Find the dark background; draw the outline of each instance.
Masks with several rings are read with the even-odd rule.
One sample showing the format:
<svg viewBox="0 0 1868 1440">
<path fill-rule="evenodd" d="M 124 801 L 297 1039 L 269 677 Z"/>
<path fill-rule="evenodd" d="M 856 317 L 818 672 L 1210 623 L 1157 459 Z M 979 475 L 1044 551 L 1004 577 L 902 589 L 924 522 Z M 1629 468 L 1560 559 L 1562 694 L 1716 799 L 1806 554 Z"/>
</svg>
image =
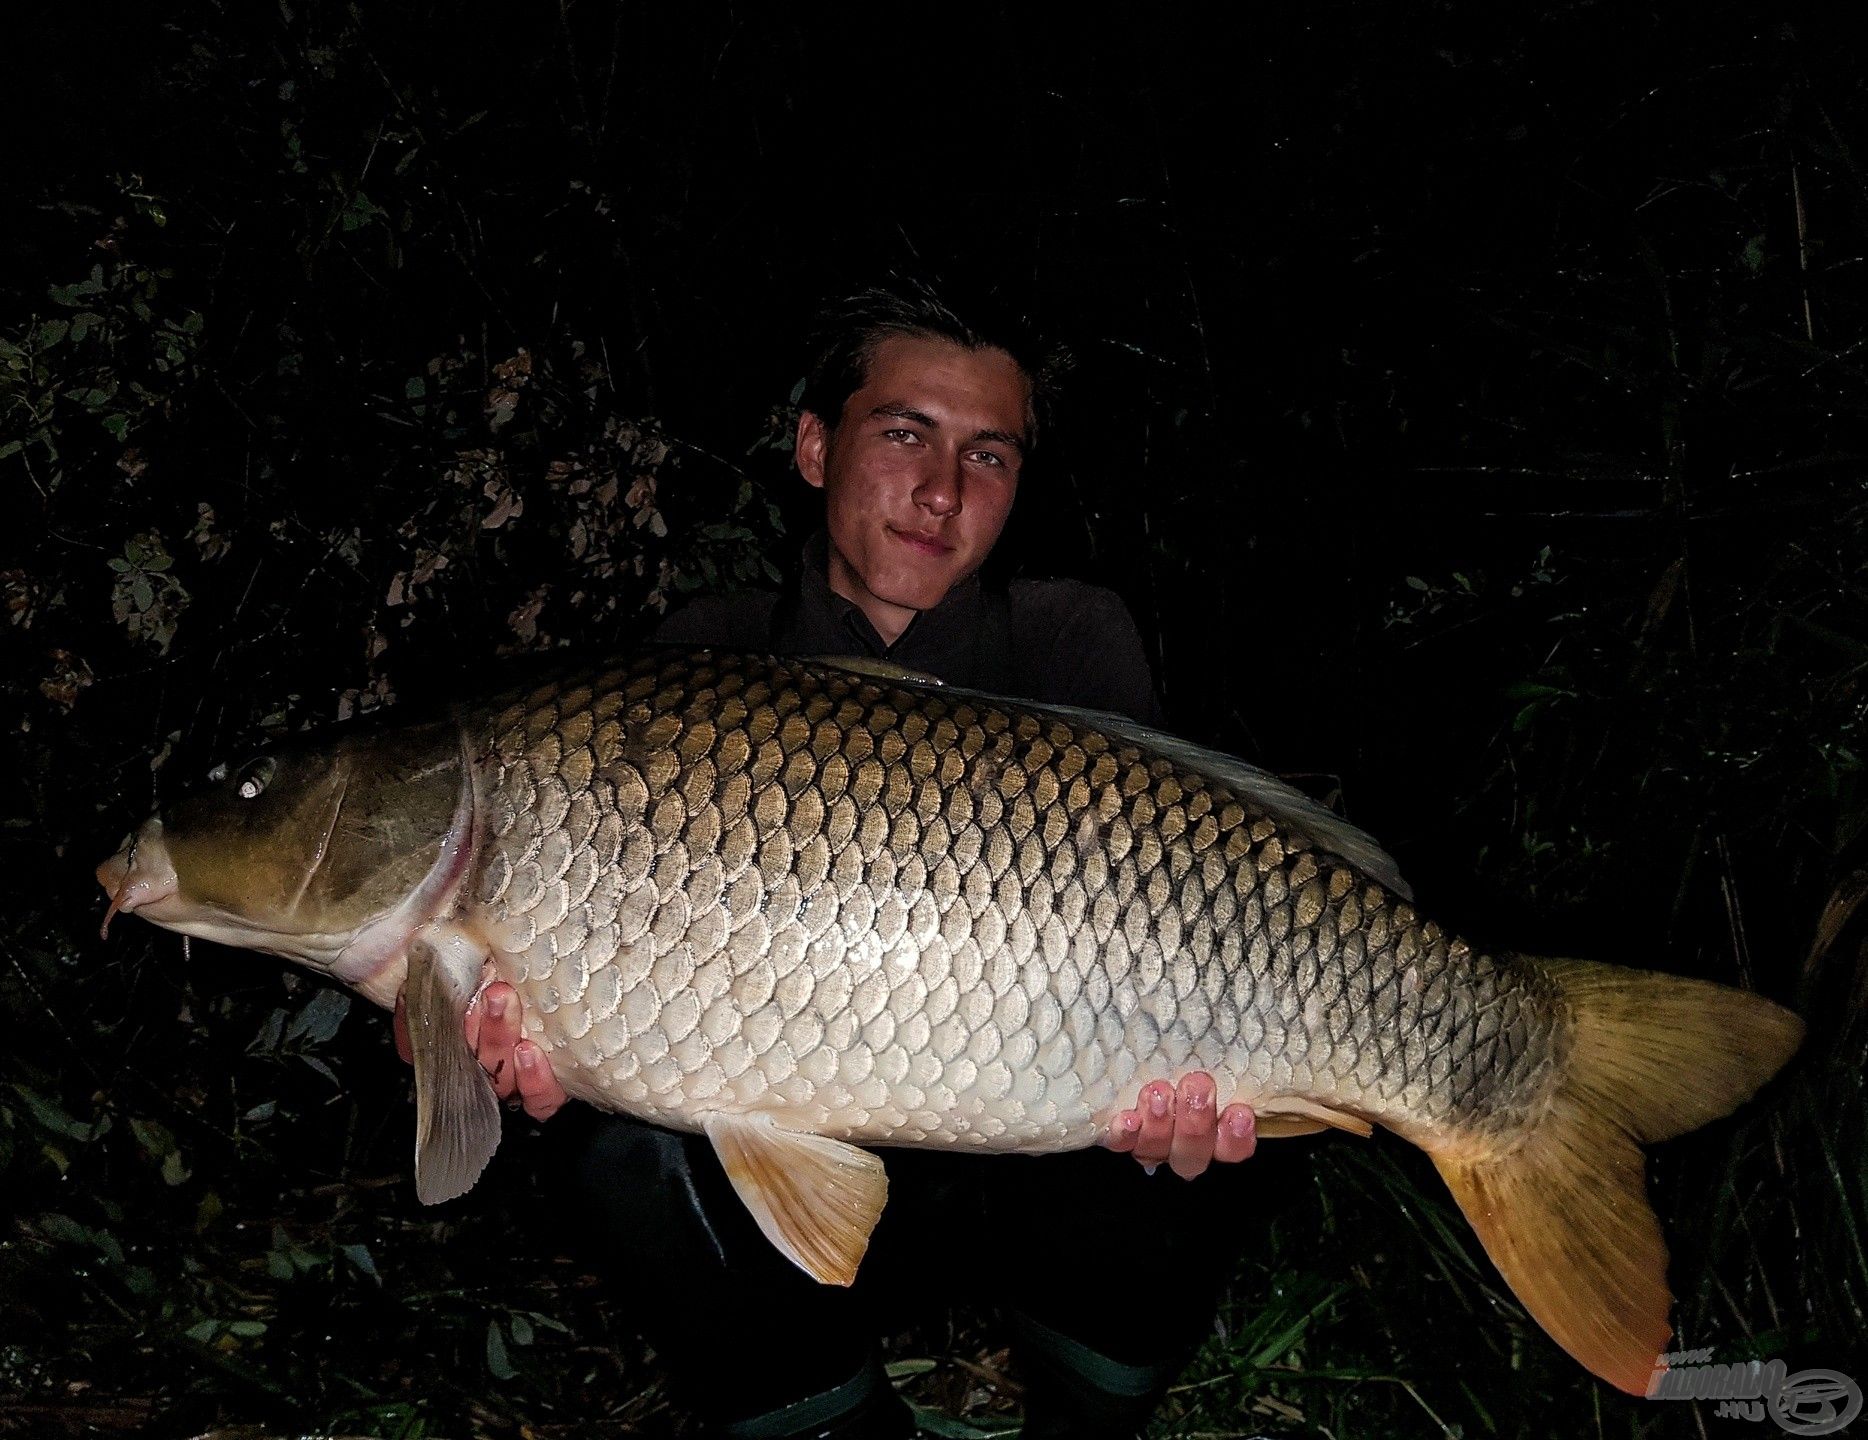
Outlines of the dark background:
<svg viewBox="0 0 1868 1440">
<path fill-rule="evenodd" d="M 1119 589 L 1145 629 L 1175 729 L 1291 774 L 1388 842 L 1434 916 L 1483 942 L 1709 975 L 1800 1005 L 1813 1026 L 1798 1068 L 1738 1120 L 1662 1149 L 1653 1176 L 1673 1246 L 1679 1344 L 1864 1371 L 1863 961 L 1868 386 L 1863 372 L 1868 110 L 1849 7 L 1334 5 L 1144 16 L 1138 8 L 988 6 L 884 17 L 867 8 L 186 3 L 158 8 L 65 4 L 11 17 L 8 165 L 0 171 L 0 585 L 5 586 L 0 984 L 16 1033 L 0 1064 L 0 1433 L 189 1432 L 246 1421 L 391 1435 L 669 1433 L 680 1423 L 612 1297 L 579 1276 L 540 1148 L 517 1127 L 472 1198 L 425 1212 L 407 1184 L 408 1086 L 381 1021 L 267 962 L 123 925 L 99 944 L 93 866 L 157 797 L 265 735 L 481 687 L 538 652 L 623 645 L 686 593 L 768 581 L 814 522 L 788 453 L 802 328 L 818 298 L 909 264 L 1016 304 L 1077 357 L 1061 421 L 1025 482 L 1004 555 L 1027 572 L 1072 574 Z M 1214 1340 L 1162 1417 L 1161 1434 L 1696 1434 L 1712 1417 L 1604 1392 L 1522 1318 L 1419 1155 L 1329 1140 L 1281 1165 L 1287 1203 L 1252 1246 Z M 890 1350 L 912 1395 L 956 1435 L 1005 1428 L 1017 1413 L 987 1298 L 906 1319 Z M 766 1323 L 723 1316 L 723 1371 Z"/>
</svg>

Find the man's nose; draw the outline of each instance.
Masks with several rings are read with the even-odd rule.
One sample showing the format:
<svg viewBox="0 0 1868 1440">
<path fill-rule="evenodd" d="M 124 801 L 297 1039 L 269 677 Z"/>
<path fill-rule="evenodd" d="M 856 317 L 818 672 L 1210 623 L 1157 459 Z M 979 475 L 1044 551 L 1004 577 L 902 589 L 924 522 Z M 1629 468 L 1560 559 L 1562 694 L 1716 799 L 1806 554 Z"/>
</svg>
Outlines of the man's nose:
<svg viewBox="0 0 1868 1440">
<path fill-rule="evenodd" d="M 943 516 L 959 512 L 962 506 L 963 483 L 958 457 L 940 459 L 934 462 L 923 476 L 914 493 L 915 502 L 935 516 Z"/>
</svg>

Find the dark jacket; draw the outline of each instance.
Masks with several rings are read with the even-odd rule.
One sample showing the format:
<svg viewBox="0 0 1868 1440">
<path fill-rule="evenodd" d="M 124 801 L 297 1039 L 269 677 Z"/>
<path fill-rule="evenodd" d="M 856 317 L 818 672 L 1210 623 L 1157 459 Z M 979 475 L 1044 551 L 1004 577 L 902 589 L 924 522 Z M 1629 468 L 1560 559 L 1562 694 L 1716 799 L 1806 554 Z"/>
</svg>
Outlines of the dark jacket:
<svg viewBox="0 0 1868 1440">
<path fill-rule="evenodd" d="M 1111 591 L 1072 580 L 1013 580 L 1004 593 L 987 588 L 976 575 L 955 588 L 934 608 L 919 613 L 893 645 L 885 645 L 860 608 L 830 589 L 826 571 L 826 541 L 821 532 L 806 544 L 799 573 L 783 592 L 759 591 L 698 599 L 669 616 L 655 632 L 657 641 L 809 656 L 861 655 L 881 658 L 954 684 L 1044 702 L 1117 712 L 1150 724 L 1159 724 L 1159 709 L 1140 633 L 1122 600 Z"/>
</svg>

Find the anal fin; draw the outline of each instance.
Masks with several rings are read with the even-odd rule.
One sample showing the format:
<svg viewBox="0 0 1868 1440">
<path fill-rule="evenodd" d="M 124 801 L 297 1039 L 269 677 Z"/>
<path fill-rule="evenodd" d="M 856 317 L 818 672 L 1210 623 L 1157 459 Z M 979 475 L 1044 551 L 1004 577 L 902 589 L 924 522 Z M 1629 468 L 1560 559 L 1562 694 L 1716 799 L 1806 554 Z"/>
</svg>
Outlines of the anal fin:
<svg viewBox="0 0 1868 1440">
<path fill-rule="evenodd" d="M 501 1130 L 500 1109 L 493 1085 L 468 1045 L 464 1025 L 465 1011 L 480 982 L 482 957 L 465 946 L 443 942 L 445 949 L 418 937 L 408 951 L 407 1014 L 415 1074 L 417 1114 L 415 1169 L 417 1196 L 426 1205 L 459 1197 L 473 1186 L 499 1144 Z"/>
<path fill-rule="evenodd" d="M 1367 1139 L 1373 1132 L 1372 1124 L 1360 1116 L 1295 1096 L 1280 1096 L 1269 1099 L 1254 1107 L 1256 1118 L 1256 1132 L 1259 1138 L 1284 1138 L 1317 1133 L 1327 1128 L 1337 1129 Z"/>
<path fill-rule="evenodd" d="M 763 1232 L 783 1254 L 820 1283 L 851 1285 L 887 1197 L 887 1176 L 882 1162 L 864 1149 L 827 1137 L 782 1129 L 768 1116 L 715 1113 L 704 1118 L 703 1125 L 735 1190 Z"/>
<path fill-rule="evenodd" d="M 1330 1128 L 1325 1122 L 1293 1115 L 1263 1115 L 1255 1119 L 1255 1132 L 1258 1139 L 1290 1138 L 1320 1133 Z"/>
</svg>

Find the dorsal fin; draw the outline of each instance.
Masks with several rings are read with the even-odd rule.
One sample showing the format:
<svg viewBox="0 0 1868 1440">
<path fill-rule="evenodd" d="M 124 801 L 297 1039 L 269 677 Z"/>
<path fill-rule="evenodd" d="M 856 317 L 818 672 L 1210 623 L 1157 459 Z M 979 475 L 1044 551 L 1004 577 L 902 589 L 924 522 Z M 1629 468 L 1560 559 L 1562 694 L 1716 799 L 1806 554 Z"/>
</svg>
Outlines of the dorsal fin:
<svg viewBox="0 0 1868 1440">
<path fill-rule="evenodd" d="M 966 699 L 1007 706 L 1089 727 L 1160 755 L 1221 785 L 1307 837 L 1319 848 L 1343 859 L 1389 890 L 1410 902 L 1414 897 L 1395 860 L 1371 836 L 1277 776 L 1236 757 L 1196 745 L 1118 714 L 995 695 L 925 679 L 910 671 L 890 672 L 889 662 L 871 662 L 880 668 L 862 669 L 840 658 L 824 662 L 908 691 L 920 691 L 952 701 Z"/>
<path fill-rule="evenodd" d="M 913 687 L 920 686 L 947 688 L 940 678 L 929 673 L 912 669 L 878 657 L 842 654 L 822 654 L 805 657 L 808 663 L 841 669 L 871 679 L 891 684 L 900 683 Z"/>
</svg>

